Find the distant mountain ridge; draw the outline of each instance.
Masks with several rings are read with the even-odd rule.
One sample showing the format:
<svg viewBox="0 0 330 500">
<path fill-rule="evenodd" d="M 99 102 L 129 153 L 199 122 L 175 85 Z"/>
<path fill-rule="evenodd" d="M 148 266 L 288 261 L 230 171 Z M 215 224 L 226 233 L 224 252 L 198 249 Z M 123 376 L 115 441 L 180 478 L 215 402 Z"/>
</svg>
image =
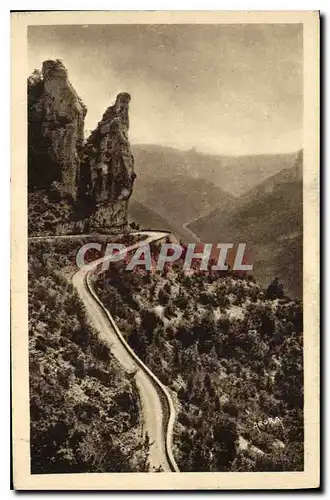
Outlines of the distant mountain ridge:
<svg viewBox="0 0 330 500">
<path fill-rule="evenodd" d="M 197 179 L 203 179 L 235 196 L 239 196 L 258 183 L 275 174 L 284 168 L 291 167 L 297 156 L 296 152 L 281 154 L 257 155 L 230 156 L 201 153 L 194 150 L 185 151 L 165 146 L 136 144 L 131 147 L 135 158 L 135 164 L 138 177 L 142 178 L 156 177 L 160 179 L 179 176 L 186 176 Z M 138 178 L 135 192 L 139 191 Z"/>
<path fill-rule="evenodd" d="M 170 222 L 173 220 L 181 225 L 194 219 L 205 215 L 216 209 L 228 211 L 234 204 L 235 197 L 240 196 L 256 185 L 286 168 L 291 168 L 298 153 L 275 155 L 268 155 L 242 156 L 232 157 L 199 153 L 194 150 L 182 151 L 174 148 L 155 145 L 132 145 L 132 151 L 134 155 L 137 177 L 132 198 L 136 201 L 148 207 Z"/>
</svg>

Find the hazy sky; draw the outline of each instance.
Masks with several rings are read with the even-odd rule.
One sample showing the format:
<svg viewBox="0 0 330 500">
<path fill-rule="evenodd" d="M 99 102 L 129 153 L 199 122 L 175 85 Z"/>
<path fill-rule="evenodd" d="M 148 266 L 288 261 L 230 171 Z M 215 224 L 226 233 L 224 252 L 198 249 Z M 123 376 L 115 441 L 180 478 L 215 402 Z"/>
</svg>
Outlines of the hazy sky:
<svg viewBox="0 0 330 500">
<path fill-rule="evenodd" d="M 42 60 L 60 58 L 68 69 L 70 80 L 88 108 L 85 124 L 87 130 L 94 128 L 107 107 L 114 102 L 116 94 L 122 91 L 130 92 L 132 98 L 130 109 L 130 139 L 132 143 L 148 143 L 168 145 L 184 149 L 195 148 L 201 151 L 223 154 L 267 153 L 295 151 L 302 146 L 303 76 L 303 52 L 302 25 L 140 25 L 38 26 L 29 28 L 29 70 L 41 68 Z"/>
</svg>

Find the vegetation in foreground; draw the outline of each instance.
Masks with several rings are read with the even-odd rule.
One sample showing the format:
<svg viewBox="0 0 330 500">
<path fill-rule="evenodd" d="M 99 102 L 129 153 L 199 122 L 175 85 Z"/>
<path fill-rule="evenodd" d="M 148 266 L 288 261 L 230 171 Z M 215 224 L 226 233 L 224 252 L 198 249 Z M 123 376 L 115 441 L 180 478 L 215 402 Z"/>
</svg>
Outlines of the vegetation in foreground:
<svg viewBox="0 0 330 500">
<path fill-rule="evenodd" d="M 31 468 L 32 473 L 117 472 L 141 472 L 149 470 L 148 458 L 149 444 L 148 436 L 142 436 L 139 402 L 133 374 L 126 373 L 112 355 L 107 344 L 101 340 L 89 323 L 83 306 L 67 277 L 73 272 L 76 252 L 84 240 L 51 241 L 29 241 L 29 329 Z"/>
<path fill-rule="evenodd" d="M 111 265 L 108 271 L 98 274 L 94 284 L 95 290 L 126 336 L 132 347 L 164 384 L 169 386 L 176 401 L 178 416 L 175 432 L 175 453 L 180 471 L 303 471 L 303 323 L 301 302 L 284 298 L 266 298 L 266 293 L 252 277 L 228 273 L 200 272 L 196 269 L 189 274 L 181 271 L 180 262 L 161 271 L 147 272 L 141 267 L 126 273 L 122 261 Z M 153 244 L 154 257 L 159 251 L 159 244 Z"/>
</svg>

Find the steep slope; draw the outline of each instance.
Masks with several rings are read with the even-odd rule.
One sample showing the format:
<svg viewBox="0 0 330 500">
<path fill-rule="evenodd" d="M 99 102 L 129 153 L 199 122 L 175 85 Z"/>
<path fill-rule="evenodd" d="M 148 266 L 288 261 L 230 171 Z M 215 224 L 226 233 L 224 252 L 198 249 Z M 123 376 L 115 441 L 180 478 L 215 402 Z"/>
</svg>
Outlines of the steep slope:
<svg viewBox="0 0 330 500">
<path fill-rule="evenodd" d="M 141 229 L 156 229 L 160 230 L 164 229 L 171 232 L 177 241 L 181 241 L 187 243 L 196 242 L 200 240 L 188 229 L 174 218 L 170 221 L 159 215 L 156 211 L 133 199 L 129 203 L 129 219 L 131 223 L 139 224 Z"/>
<path fill-rule="evenodd" d="M 161 178 L 156 177 L 142 178 L 142 173 L 140 178 L 136 183 L 136 188 L 134 192 L 133 199 L 141 203 L 156 212 L 168 221 L 174 227 L 180 228 L 185 223 L 195 218 L 208 213 L 216 206 L 227 206 L 234 200 L 234 196 L 225 192 L 211 183 L 202 179 L 192 178 L 183 174 Z"/>
<path fill-rule="evenodd" d="M 224 471 L 238 472 L 303 470 L 303 344 L 301 303 L 285 298 L 279 301 L 267 299 L 259 284 L 251 277 L 241 277 L 232 273 L 225 275 L 209 272 L 182 273 L 181 265 L 174 265 L 168 268 L 166 273 L 150 272 L 141 268 L 128 272 L 117 261 L 106 272 L 97 274 L 95 289 L 127 339 L 129 344 L 144 362 L 170 390 L 176 405 L 177 416 L 175 428 L 174 451 L 175 457 L 181 472 Z M 150 246 L 153 258 L 159 253 L 159 245 Z"/>
<path fill-rule="evenodd" d="M 137 385 L 134 378 L 117 360 L 105 339 L 94 329 L 92 321 L 68 277 L 76 270 L 73 265 L 77 250 L 90 239 L 48 239 L 29 240 L 28 268 L 29 272 L 29 367 L 31 470 L 32 474 L 142 471 L 148 471 L 149 441 L 142 432 L 143 419 Z"/>
<path fill-rule="evenodd" d="M 303 225 L 302 216 L 302 171 L 303 153 L 300 151 L 293 166 L 285 169 L 251 189 L 237 200 L 232 209 L 227 213 L 216 208 L 211 214 L 190 223 L 189 228 L 205 241 L 218 242 L 216 241 L 247 242 L 253 249 L 255 254 L 254 271 L 255 275 L 266 285 L 275 273 L 283 280 L 288 290 L 292 295 L 297 296 L 301 295 L 302 267 L 302 229 Z"/>
<path fill-rule="evenodd" d="M 170 225 L 168 221 L 146 206 L 136 200 L 132 199 L 130 203 L 128 212 L 130 220 L 138 224 L 143 228 L 157 228 L 155 229 L 169 228 Z"/>
<path fill-rule="evenodd" d="M 278 174 L 270 177 L 264 181 L 259 183 L 253 188 L 244 193 L 239 199 L 242 204 L 264 196 L 271 193 L 281 185 L 282 187 L 291 185 L 292 189 L 300 181 L 302 181 L 303 173 L 303 150 L 300 149 L 291 165 L 282 169 Z"/>
</svg>

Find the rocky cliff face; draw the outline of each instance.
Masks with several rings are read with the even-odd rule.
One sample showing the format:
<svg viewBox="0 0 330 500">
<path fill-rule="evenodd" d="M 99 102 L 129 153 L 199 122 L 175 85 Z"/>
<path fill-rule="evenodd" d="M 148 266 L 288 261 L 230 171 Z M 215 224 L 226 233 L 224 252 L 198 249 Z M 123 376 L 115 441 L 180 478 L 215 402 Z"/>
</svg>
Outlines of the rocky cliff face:
<svg viewBox="0 0 330 500">
<path fill-rule="evenodd" d="M 61 195 L 71 195 L 75 200 L 77 189 L 77 180 L 80 164 L 80 159 L 84 138 L 84 120 L 87 110 L 69 80 L 67 71 L 62 62 L 58 60 L 44 61 L 42 68 L 42 73 L 35 72 L 30 78 L 28 84 L 28 113 L 29 135 L 29 183 L 33 187 L 52 185 L 59 190 Z"/>
<path fill-rule="evenodd" d="M 124 228 L 127 223 L 128 200 L 131 195 L 135 178 L 133 157 L 128 139 L 129 119 L 128 115 L 130 95 L 126 93 L 120 93 L 117 97 L 115 104 L 107 109 L 97 127 L 84 145 L 84 120 L 87 110 L 69 80 L 67 70 L 61 61 L 57 60 L 43 62 L 42 73 L 36 70 L 28 80 L 28 145 L 29 159 L 28 163 L 30 191 L 42 188 L 50 192 L 56 192 L 60 199 L 69 195 L 74 200 L 76 219 L 88 219 L 90 229 L 102 229 Z"/>
<path fill-rule="evenodd" d="M 79 191 L 81 199 L 86 199 L 88 204 L 94 208 L 91 220 L 95 225 L 105 227 L 119 227 L 127 225 L 127 211 L 128 201 L 132 193 L 134 180 L 136 176 L 134 172 L 134 160 L 128 139 L 129 119 L 128 115 L 130 95 L 126 93 L 121 93 L 117 96 L 115 104 L 107 109 L 97 127 L 90 136 L 84 149 L 84 159 L 81 171 Z"/>
</svg>

